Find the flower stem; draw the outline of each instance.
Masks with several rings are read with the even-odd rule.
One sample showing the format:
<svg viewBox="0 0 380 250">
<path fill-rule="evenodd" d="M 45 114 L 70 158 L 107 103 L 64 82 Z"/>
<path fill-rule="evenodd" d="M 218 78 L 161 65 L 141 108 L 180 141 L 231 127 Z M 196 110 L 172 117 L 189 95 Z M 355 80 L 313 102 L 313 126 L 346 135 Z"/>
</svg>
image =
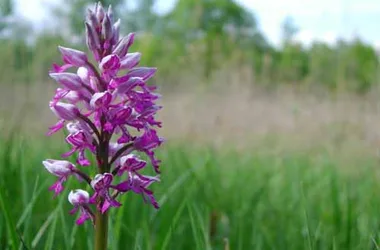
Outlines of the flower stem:
<svg viewBox="0 0 380 250">
<path fill-rule="evenodd" d="M 103 213 L 97 209 L 95 216 L 95 250 L 107 250 L 108 232 L 108 213 L 107 211 Z M 108 151 L 109 145 L 110 135 L 105 132 L 102 132 L 99 137 L 99 145 L 98 156 L 100 160 L 101 158 L 101 163 L 99 167 L 99 173 L 104 174 L 102 173 L 109 172 L 110 166 L 108 162 Z M 104 119 L 102 116 L 102 120 Z"/>
<path fill-rule="evenodd" d="M 96 213 L 95 222 L 95 250 L 107 250 L 108 230 L 108 211 L 103 214 L 99 211 L 97 209 Z"/>
<path fill-rule="evenodd" d="M 114 163 L 117 159 L 120 156 L 126 151 L 132 147 L 133 145 L 132 141 L 131 143 L 129 143 L 124 146 L 116 152 L 114 156 L 112 158 L 110 162 L 110 165 Z M 114 172 L 113 174 L 115 174 Z"/>
</svg>

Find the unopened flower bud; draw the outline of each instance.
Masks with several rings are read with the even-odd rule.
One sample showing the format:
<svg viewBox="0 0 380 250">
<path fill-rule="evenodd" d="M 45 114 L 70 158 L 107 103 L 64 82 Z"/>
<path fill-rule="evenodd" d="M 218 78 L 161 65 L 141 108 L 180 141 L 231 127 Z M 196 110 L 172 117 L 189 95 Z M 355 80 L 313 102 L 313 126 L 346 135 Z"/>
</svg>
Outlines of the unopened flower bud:
<svg viewBox="0 0 380 250">
<path fill-rule="evenodd" d="M 75 105 L 71 104 L 70 104 L 59 102 L 55 103 L 51 103 L 50 109 L 56 114 L 56 116 L 62 119 L 69 121 L 77 119 L 80 113 L 78 109 Z"/>
<path fill-rule="evenodd" d="M 85 65 L 87 62 L 87 56 L 84 52 L 77 50 L 69 48 L 65 48 L 65 47 L 60 46 L 58 47 L 63 57 L 63 61 L 72 65 L 78 67 Z"/>
</svg>

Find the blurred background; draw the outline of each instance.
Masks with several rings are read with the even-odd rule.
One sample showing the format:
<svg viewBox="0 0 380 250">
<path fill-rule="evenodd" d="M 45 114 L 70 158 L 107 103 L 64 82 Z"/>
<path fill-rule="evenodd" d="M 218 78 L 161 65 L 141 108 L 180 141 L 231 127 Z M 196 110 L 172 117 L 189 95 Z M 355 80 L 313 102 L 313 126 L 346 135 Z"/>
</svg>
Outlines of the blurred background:
<svg viewBox="0 0 380 250">
<path fill-rule="evenodd" d="M 119 231 L 112 233 L 112 249 L 375 249 L 379 249 L 380 209 L 379 173 L 380 123 L 380 2 L 373 0 L 286 0 L 102 0 L 104 6 L 112 5 L 121 23 L 121 33 L 135 32 L 138 36 L 131 50 L 143 52 L 141 65 L 158 67 L 157 75 L 152 82 L 160 87 L 164 109 L 158 113 L 164 125 L 161 134 L 169 141 L 160 151 L 163 162 L 163 182 L 155 186 L 162 208 L 157 214 L 138 198 L 128 197 L 127 206 L 117 213 L 122 222 L 114 222 Z M 66 197 L 53 200 L 46 190 L 54 179 L 46 174 L 40 162 L 64 152 L 63 134 L 45 139 L 46 130 L 56 119 L 47 105 L 57 86 L 48 76 L 52 63 L 61 63 L 58 45 L 84 50 L 84 11 L 95 1 L 85 0 L 0 0 L 0 164 L 0 208 L 7 212 L 0 216 L 0 249 L 17 249 L 21 244 L 36 249 L 88 249 L 92 243 L 84 239 L 91 230 L 88 226 L 72 230 L 74 218 L 66 216 Z M 10 201 L 20 196 L 17 202 Z"/>
<path fill-rule="evenodd" d="M 326 126 L 337 124 L 357 127 L 366 139 L 376 139 L 378 125 L 371 119 L 375 119 L 378 85 L 380 77 L 379 63 L 380 35 L 378 29 L 380 4 L 373 0 L 311 1 L 301 3 L 297 0 L 279 1 L 181 0 L 142 0 L 136 1 L 110 0 L 103 2 L 105 6 L 112 4 L 122 22 L 122 33 L 136 32 L 138 38 L 132 50 L 143 52 L 142 65 L 160 67 L 155 81 L 165 93 L 165 108 L 161 113 L 165 122 L 164 134 L 168 136 L 209 139 L 210 142 L 219 144 L 228 139 L 251 143 L 246 137 L 251 135 L 284 132 L 306 133 L 310 137 L 310 132 L 324 134 Z M 3 115 L 0 123 L 16 120 L 21 116 L 28 116 L 28 130 L 46 127 L 44 122 L 51 123 L 53 117 L 47 107 L 47 103 L 55 86 L 47 75 L 52 63 L 61 61 L 56 45 L 84 49 L 83 17 L 86 9 L 92 1 L 80 0 L 61 1 L 57 0 L 1 0 L 0 51 L 1 56 L 0 67 L 0 109 Z"/>
</svg>

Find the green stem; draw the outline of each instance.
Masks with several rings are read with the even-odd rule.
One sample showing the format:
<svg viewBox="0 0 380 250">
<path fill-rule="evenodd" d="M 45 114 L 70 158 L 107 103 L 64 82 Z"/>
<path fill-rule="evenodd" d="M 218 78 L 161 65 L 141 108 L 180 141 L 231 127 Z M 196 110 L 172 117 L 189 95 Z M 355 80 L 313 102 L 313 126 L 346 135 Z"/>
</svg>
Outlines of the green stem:
<svg viewBox="0 0 380 250">
<path fill-rule="evenodd" d="M 95 217 L 95 250 L 107 250 L 108 230 L 108 211 L 103 214 L 99 211 L 97 209 Z"/>
<path fill-rule="evenodd" d="M 95 216 L 95 250 L 107 250 L 108 232 L 108 211 L 102 214 L 101 211 L 97 210 Z M 99 170 L 100 173 L 102 174 L 110 171 L 110 166 L 108 160 L 108 152 L 110 136 L 107 132 L 102 132 L 100 136 L 99 149 L 99 157 L 101 160 L 101 164 Z M 102 116 L 102 120 L 104 119 Z M 102 125 L 103 128 L 103 122 Z"/>
</svg>

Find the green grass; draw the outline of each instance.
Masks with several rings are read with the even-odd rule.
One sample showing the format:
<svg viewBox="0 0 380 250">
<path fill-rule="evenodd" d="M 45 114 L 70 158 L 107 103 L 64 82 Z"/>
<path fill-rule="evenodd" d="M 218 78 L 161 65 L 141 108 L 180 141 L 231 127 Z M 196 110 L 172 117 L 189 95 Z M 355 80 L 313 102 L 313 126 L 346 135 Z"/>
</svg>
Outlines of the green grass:
<svg viewBox="0 0 380 250">
<path fill-rule="evenodd" d="M 129 194 L 122 197 L 123 206 L 119 209 L 113 209 L 111 214 L 110 249 L 189 249 L 193 250 L 224 249 L 227 239 L 231 250 L 264 249 L 378 249 L 380 244 L 380 192 L 378 160 L 367 156 L 349 156 L 330 153 L 322 148 L 314 150 L 272 151 L 267 149 L 271 144 L 242 152 L 231 150 L 214 150 L 209 147 L 186 146 L 169 142 L 159 153 L 162 162 L 162 183 L 152 185 L 162 209 L 158 211 L 145 204 L 140 196 Z M 0 145 L 0 249 L 55 249 L 59 250 L 80 249 L 91 249 L 93 232 L 90 223 L 79 227 L 74 224 L 76 217 L 68 214 L 70 207 L 67 200 L 67 195 L 71 188 L 82 187 L 73 179 L 67 182 L 65 192 L 55 200 L 47 189 L 56 179 L 44 170 L 41 161 L 46 158 L 56 158 L 67 149 L 65 145 L 59 144 L 61 137 L 39 139 L 12 137 L 2 138 Z"/>
</svg>

